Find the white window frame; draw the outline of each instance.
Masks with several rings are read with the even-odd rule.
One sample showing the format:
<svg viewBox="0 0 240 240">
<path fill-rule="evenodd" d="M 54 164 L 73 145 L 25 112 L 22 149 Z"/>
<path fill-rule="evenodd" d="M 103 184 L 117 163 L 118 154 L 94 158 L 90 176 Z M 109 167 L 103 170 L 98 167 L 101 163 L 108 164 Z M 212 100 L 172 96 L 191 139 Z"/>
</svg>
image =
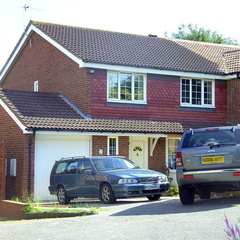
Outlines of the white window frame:
<svg viewBox="0 0 240 240">
<path fill-rule="evenodd" d="M 118 137 L 108 136 L 107 145 L 107 155 L 110 155 L 110 139 L 116 139 L 116 155 L 118 155 L 119 150 L 118 152 L 119 148 Z"/>
<path fill-rule="evenodd" d="M 169 154 L 168 153 L 169 147 L 168 140 L 179 140 L 180 143 L 181 137 L 169 137 L 167 138 L 166 139 L 166 166 L 168 167 L 169 166 L 168 163 L 169 159 L 168 158 Z M 173 172 L 177 170 L 175 169 L 170 169 L 169 167 L 170 172 L 172 172 L 173 170 Z"/>
<path fill-rule="evenodd" d="M 182 77 L 180 80 L 180 100 L 181 106 L 185 107 L 189 107 L 208 108 L 215 108 L 215 80 L 205 79 L 195 78 L 186 78 Z M 192 81 L 193 79 L 196 80 L 201 80 L 201 104 L 192 104 Z M 190 80 L 190 94 L 189 99 L 190 97 L 190 103 L 183 103 L 182 100 L 182 82 L 183 78 L 185 80 Z M 212 104 L 204 104 L 204 82 L 211 82 L 212 84 Z"/>
<path fill-rule="evenodd" d="M 121 71 L 108 71 L 107 76 L 107 101 L 110 102 L 114 102 L 129 103 L 142 104 L 146 104 L 146 99 L 147 85 L 146 74 L 141 73 L 137 73 Z M 121 100 L 120 97 L 120 74 L 122 73 L 131 74 L 132 76 L 131 87 L 132 91 L 131 96 L 131 100 Z M 143 92 L 144 90 L 143 96 L 143 100 L 134 100 L 134 75 L 139 75 L 143 76 Z M 118 74 L 118 99 L 113 98 L 109 98 L 109 74 L 112 73 Z"/>
<path fill-rule="evenodd" d="M 37 80 L 35 81 L 34 82 L 34 92 L 38 92 L 39 90 L 39 81 Z"/>
</svg>

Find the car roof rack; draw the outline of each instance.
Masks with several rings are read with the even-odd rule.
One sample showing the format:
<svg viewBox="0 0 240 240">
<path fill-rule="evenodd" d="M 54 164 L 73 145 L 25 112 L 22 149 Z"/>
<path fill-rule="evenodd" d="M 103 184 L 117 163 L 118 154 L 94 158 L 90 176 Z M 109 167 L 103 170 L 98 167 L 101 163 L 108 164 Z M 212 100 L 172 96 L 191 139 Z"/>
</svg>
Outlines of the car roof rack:
<svg viewBox="0 0 240 240">
<path fill-rule="evenodd" d="M 84 156 L 75 156 L 73 157 L 69 157 L 61 158 L 60 161 L 63 160 L 69 160 L 81 158 L 87 158 Z"/>
</svg>

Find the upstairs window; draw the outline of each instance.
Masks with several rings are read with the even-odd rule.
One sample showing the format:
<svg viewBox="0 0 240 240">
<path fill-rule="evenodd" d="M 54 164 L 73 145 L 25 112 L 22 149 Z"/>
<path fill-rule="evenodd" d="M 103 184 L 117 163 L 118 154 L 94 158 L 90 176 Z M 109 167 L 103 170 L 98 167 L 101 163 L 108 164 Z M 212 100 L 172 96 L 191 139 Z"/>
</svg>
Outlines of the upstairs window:
<svg viewBox="0 0 240 240">
<path fill-rule="evenodd" d="M 146 101 L 146 83 L 145 76 L 146 75 L 142 74 L 119 72 L 108 72 L 108 101 L 116 101 L 136 103 L 145 103 Z"/>
<path fill-rule="evenodd" d="M 214 85 L 214 81 L 210 80 L 195 79 L 191 79 L 187 78 L 188 79 L 181 79 L 181 106 L 185 106 L 204 107 L 214 107 L 215 103 L 214 102 L 214 92 L 215 88 Z"/>
</svg>

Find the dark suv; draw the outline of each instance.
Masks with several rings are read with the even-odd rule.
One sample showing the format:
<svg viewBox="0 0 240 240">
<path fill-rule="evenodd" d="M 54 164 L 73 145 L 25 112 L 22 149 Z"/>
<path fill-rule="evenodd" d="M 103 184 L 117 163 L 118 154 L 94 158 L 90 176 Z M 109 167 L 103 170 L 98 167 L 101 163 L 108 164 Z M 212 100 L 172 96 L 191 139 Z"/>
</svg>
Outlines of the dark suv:
<svg viewBox="0 0 240 240">
<path fill-rule="evenodd" d="M 72 198 L 83 197 L 98 198 L 105 203 L 114 203 L 117 198 L 136 197 L 145 196 L 150 200 L 157 200 L 160 198 L 161 194 L 167 191 L 170 185 L 166 175 L 155 171 L 142 169 L 130 160 L 124 157 L 104 156 L 106 157 L 82 157 L 64 158 L 54 164 L 51 173 L 49 190 L 51 194 L 57 194 L 59 203 L 64 204 L 68 204 Z"/>
<path fill-rule="evenodd" d="M 240 126 L 229 126 L 227 127 L 206 128 L 198 129 L 191 129 L 186 131 L 183 135 L 178 147 L 176 156 L 177 166 L 177 177 L 180 199 L 183 205 L 192 204 L 194 201 L 194 195 L 198 193 L 201 199 L 209 199 L 211 195 L 211 192 L 221 193 L 229 191 L 236 191 L 240 190 Z"/>
</svg>

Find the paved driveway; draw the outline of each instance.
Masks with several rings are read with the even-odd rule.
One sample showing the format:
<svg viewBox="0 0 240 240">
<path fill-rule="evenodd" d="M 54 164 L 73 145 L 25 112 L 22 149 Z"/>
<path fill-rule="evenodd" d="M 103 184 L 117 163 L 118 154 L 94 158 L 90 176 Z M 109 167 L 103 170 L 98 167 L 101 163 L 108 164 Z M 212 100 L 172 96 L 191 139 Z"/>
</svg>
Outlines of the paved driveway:
<svg viewBox="0 0 240 240">
<path fill-rule="evenodd" d="M 194 205 L 182 206 L 178 198 L 172 198 L 166 197 L 156 202 L 150 202 L 144 198 L 138 199 L 118 200 L 116 204 L 112 205 L 104 205 L 98 202 L 90 203 L 84 203 L 89 206 L 99 206 L 104 207 L 104 211 L 97 215 L 90 216 L 59 219 L 26 220 L 22 221 L 10 221 L 0 222 L 0 239 L 99 239 L 97 240 L 120 239 L 134 240 L 143 239 L 159 239 L 163 240 L 168 239 L 175 239 L 179 240 L 186 239 L 200 240 L 213 239 L 227 239 L 224 231 L 225 227 L 224 216 L 226 215 L 232 223 L 236 223 L 240 216 L 240 197 L 217 198 L 208 200 L 196 200 Z"/>
</svg>

